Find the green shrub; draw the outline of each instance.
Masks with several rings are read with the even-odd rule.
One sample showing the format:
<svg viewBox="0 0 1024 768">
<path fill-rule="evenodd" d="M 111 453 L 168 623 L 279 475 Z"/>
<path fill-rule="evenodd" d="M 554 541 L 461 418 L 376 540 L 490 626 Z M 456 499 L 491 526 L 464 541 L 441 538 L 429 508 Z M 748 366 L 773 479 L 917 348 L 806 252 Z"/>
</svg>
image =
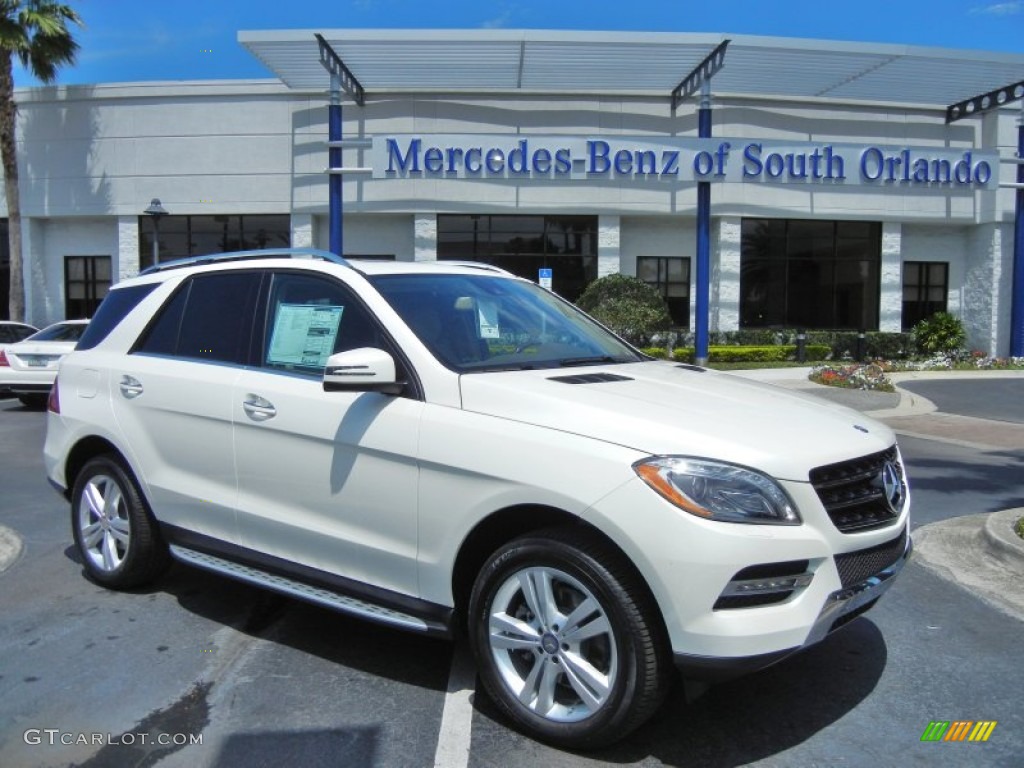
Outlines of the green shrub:
<svg viewBox="0 0 1024 768">
<path fill-rule="evenodd" d="M 955 316 L 944 312 L 939 312 L 919 322 L 912 330 L 913 338 L 919 352 L 926 354 L 944 354 L 951 355 L 963 349 L 966 341 L 966 334 L 962 321 Z"/>
<path fill-rule="evenodd" d="M 714 331 L 709 333 L 709 345 L 714 346 L 743 346 L 796 345 L 798 333 L 797 329 L 744 329 L 736 331 Z M 867 331 L 864 340 L 864 355 L 866 359 L 906 359 L 914 353 L 914 343 L 910 333 Z M 854 359 L 858 350 L 858 331 L 807 330 L 805 342 L 808 347 L 825 345 L 830 349 L 825 357 L 812 358 L 808 352 L 808 359 Z M 694 346 L 693 332 L 681 332 L 678 339 L 681 345 Z"/>
<path fill-rule="evenodd" d="M 655 333 L 669 329 L 671 322 L 668 308 L 663 298 L 654 288 L 637 278 L 620 274 L 612 274 L 592 282 L 576 302 L 578 306 L 628 341 L 637 344 L 647 344 Z"/>
<path fill-rule="evenodd" d="M 709 346 L 708 355 L 709 362 L 724 363 L 751 362 L 782 362 L 796 360 L 796 345 L 764 345 L 762 346 Z M 830 348 L 826 345 L 806 345 L 805 350 L 807 361 L 825 360 Z M 682 361 L 693 361 L 695 352 L 693 347 L 684 347 L 674 349 L 674 358 Z"/>
<path fill-rule="evenodd" d="M 645 347 L 640 350 L 649 356 L 659 359 L 665 359 L 667 356 L 667 350 L 663 347 Z"/>
</svg>

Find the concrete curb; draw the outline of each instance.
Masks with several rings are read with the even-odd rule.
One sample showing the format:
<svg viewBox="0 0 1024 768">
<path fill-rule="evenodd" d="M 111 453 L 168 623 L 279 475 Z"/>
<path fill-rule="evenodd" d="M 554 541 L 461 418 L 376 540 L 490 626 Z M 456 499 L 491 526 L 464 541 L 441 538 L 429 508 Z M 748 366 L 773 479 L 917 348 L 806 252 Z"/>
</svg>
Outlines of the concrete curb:
<svg viewBox="0 0 1024 768">
<path fill-rule="evenodd" d="M 1021 581 L 1024 576 L 1024 542 L 1012 530 L 1013 521 L 1024 515 L 1024 507 L 994 513 L 963 516 L 922 526 L 914 531 L 915 560 L 941 577 L 966 589 L 1000 610 L 1024 621 L 1024 592 L 1021 588 Z"/>
<path fill-rule="evenodd" d="M 0 525 L 0 573 L 5 571 L 18 559 L 23 549 L 22 539 L 12 530 L 4 526 Z"/>
<path fill-rule="evenodd" d="M 1007 568 L 1017 574 L 1020 578 L 1024 579 L 1024 539 L 1017 535 L 1014 529 L 1015 522 L 1024 516 L 1024 507 L 1005 510 L 988 515 L 982 530 L 982 536 L 989 553 Z"/>
</svg>

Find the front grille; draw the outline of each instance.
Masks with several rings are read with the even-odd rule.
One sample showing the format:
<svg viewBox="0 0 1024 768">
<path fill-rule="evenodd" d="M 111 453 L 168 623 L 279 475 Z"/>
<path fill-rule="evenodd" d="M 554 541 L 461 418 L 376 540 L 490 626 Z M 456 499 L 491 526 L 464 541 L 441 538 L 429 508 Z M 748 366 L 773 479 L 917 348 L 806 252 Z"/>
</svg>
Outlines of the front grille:
<svg viewBox="0 0 1024 768">
<path fill-rule="evenodd" d="M 835 561 L 843 589 L 860 583 L 883 570 L 897 561 L 903 554 L 906 549 L 908 529 L 904 528 L 898 537 L 888 542 L 869 548 L 850 553 L 835 555 Z"/>
<path fill-rule="evenodd" d="M 898 518 L 899 512 L 892 509 L 887 500 L 882 475 L 885 465 L 891 462 L 896 469 L 902 487 L 901 498 L 905 498 L 905 483 L 903 469 L 898 459 L 896 446 L 887 450 L 856 459 L 816 468 L 810 472 L 810 480 L 829 516 L 838 529 L 844 533 L 858 532 L 883 527 L 892 523 Z"/>
</svg>

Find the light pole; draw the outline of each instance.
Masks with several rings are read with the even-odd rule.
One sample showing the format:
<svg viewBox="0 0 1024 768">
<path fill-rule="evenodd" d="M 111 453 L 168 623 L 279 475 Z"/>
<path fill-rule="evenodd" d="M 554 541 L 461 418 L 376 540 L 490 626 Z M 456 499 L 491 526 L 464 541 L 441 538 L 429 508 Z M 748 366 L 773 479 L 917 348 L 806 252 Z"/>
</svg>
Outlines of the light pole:
<svg viewBox="0 0 1024 768">
<path fill-rule="evenodd" d="M 157 198 L 153 198 L 149 206 L 145 209 L 144 213 L 152 218 L 153 224 L 153 235 L 152 262 L 154 266 L 159 263 L 159 221 L 162 216 L 168 215 L 168 211 L 162 206 L 161 201 Z"/>
</svg>

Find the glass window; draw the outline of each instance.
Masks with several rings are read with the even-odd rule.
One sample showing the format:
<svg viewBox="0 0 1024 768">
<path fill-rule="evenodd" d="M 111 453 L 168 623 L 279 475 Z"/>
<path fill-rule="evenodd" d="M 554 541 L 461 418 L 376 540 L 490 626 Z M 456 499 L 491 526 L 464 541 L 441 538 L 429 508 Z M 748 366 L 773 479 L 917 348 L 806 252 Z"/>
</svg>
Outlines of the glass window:
<svg viewBox="0 0 1024 768">
<path fill-rule="evenodd" d="M 656 288 L 666 300 L 674 327 L 689 328 L 690 286 L 690 274 L 691 262 L 690 258 L 674 257 L 637 257 L 637 277 Z"/>
<path fill-rule="evenodd" d="M 167 215 L 160 218 L 158 231 L 154 231 L 152 217 L 140 216 L 140 231 L 139 246 L 140 270 L 153 265 L 153 242 L 156 235 L 161 262 L 198 255 L 226 252 L 290 246 L 290 216 L 273 214 L 257 215 L 212 215 L 183 216 Z"/>
<path fill-rule="evenodd" d="M 49 326 L 27 337 L 26 341 L 78 341 L 82 336 L 87 326 L 83 323 L 71 323 L 61 322 Z"/>
<path fill-rule="evenodd" d="M 69 318 L 90 318 L 111 287 L 111 256 L 65 256 L 65 316 Z"/>
<path fill-rule="evenodd" d="M 483 273 L 478 275 L 383 275 L 371 278 L 374 285 L 430 351 L 448 368 L 465 373 L 484 370 L 515 370 L 541 368 L 561 368 L 598 363 L 635 362 L 642 359 L 635 351 L 596 324 L 570 304 L 536 285 Z"/>
<path fill-rule="evenodd" d="M 269 297 L 266 328 L 262 346 L 261 366 L 277 370 L 321 376 L 330 354 L 365 347 L 381 348 L 386 346 L 382 333 L 367 309 L 358 301 L 346 286 L 326 278 L 295 273 L 278 273 L 273 276 Z"/>
<path fill-rule="evenodd" d="M 191 359 L 243 364 L 247 362 L 257 295 L 261 272 L 232 272 L 194 276 L 180 289 L 164 307 L 146 333 L 136 351 L 147 353 L 171 355 Z"/>
<path fill-rule="evenodd" d="M 558 294 L 572 301 L 578 298 L 588 284 L 597 278 L 597 216 L 478 215 L 438 215 L 438 258 L 444 260 L 471 260 L 492 264 L 524 278 L 537 282 L 540 268 L 550 268 L 553 274 L 552 288 Z"/>
<path fill-rule="evenodd" d="M 903 266 L 902 330 L 907 331 L 913 328 L 920 321 L 938 312 L 947 312 L 948 286 L 948 262 L 923 262 L 907 261 Z"/>
<path fill-rule="evenodd" d="M 142 285 L 112 290 L 103 301 L 91 320 L 77 347 L 78 350 L 90 349 L 98 345 L 120 322 L 129 313 L 148 295 L 157 287 L 157 283 Z"/>
<path fill-rule="evenodd" d="M 741 328 L 780 327 L 818 329 L 878 329 L 881 247 L 881 225 L 874 222 L 743 219 L 740 291 Z"/>
</svg>

